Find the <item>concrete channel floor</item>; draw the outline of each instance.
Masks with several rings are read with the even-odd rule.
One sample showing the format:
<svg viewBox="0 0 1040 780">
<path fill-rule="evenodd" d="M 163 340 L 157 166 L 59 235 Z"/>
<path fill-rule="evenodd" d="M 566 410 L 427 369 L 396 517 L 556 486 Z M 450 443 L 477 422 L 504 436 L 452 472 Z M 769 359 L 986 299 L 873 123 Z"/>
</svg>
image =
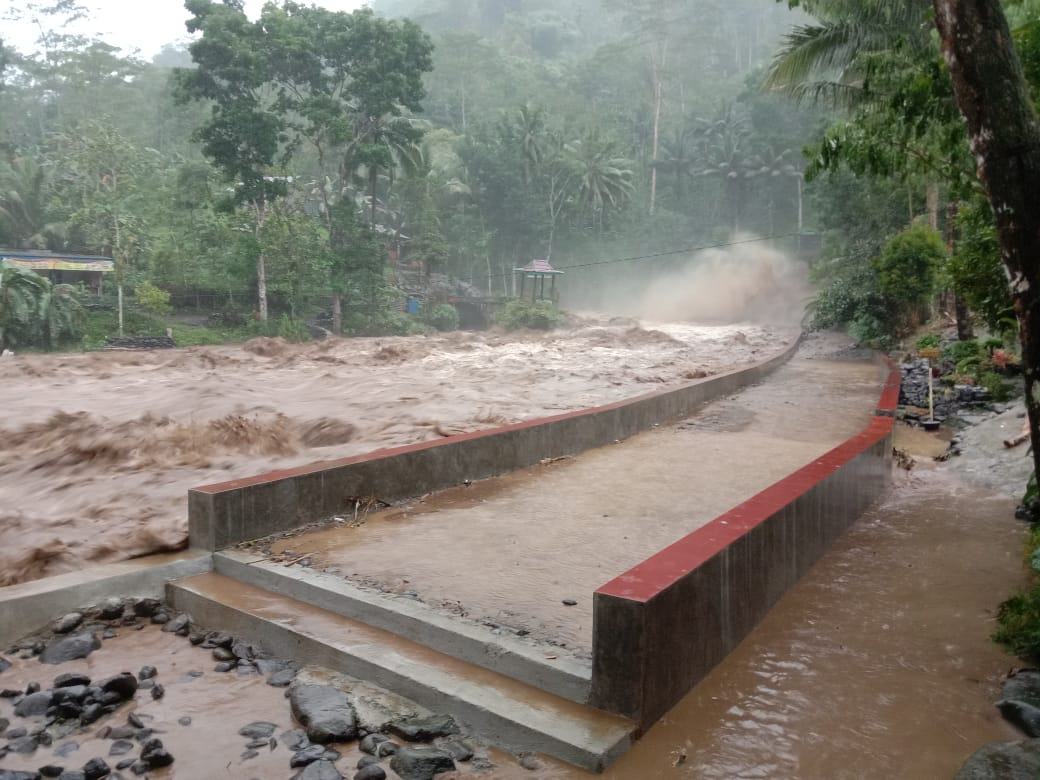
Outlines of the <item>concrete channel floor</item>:
<svg viewBox="0 0 1040 780">
<path fill-rule="evenodd" d="M 271 546 L 272 554 L 290 560 L 309 558 L 311 568 L 384 593 L 406 594 L 445 614 L 505 627 L 581 659 L 590 657 L 592 642 L 592 593 L 604 583 L 864 429 L 872 415 L 881 387 L 881 370 L 866 354 L 854 352 L 844 337 L 831 334 L 811 335 L 793 358 L 762 383 L 707 405 L 695 416 L 610 446 L 494 479 L 455 488 L 351 522 L 281 539 Z"/>
</svg>

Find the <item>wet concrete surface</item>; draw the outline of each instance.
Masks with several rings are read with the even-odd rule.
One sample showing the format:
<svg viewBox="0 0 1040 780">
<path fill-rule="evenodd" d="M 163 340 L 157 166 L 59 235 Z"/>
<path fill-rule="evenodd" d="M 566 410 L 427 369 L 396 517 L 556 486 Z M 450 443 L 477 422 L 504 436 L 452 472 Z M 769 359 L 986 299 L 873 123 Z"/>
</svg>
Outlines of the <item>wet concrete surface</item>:
<svg viewBox="0 0 1040 780">
<path fill-rule="evenodd" d="M 850 351 L 846 337 L 818 334 L 807 341 L 792 360 L 759 385 L 710 404 L 692 418 L 582 455 L 441 493 L 352 522 L 277 541 L 272 547 L 274 554 L 293 560 L 308 558 L 314 571 L 331 570 L 352 582 L 386 592 L 409 594 L 446 614 L 507 627 L 586 658 L 590 654 L 592 637 L 592 593 L 602 584 L 864 429 L 870 419 L 880 391 L 880 370 L 866 355 Z"/>
</svg>

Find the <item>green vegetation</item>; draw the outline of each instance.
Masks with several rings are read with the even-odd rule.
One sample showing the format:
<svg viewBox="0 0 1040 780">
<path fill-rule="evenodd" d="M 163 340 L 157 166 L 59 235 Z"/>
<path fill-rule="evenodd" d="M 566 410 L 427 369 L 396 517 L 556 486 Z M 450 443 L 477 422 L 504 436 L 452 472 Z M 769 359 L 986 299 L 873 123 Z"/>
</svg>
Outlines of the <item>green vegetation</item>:
<svg viewBox="0 0 1040 780">
<path fill-rule="evenodd" d="M 457 330 L 459 326 L 459 314 L 455 307 L 450 304 L 440 303 L 442 304 L 435 304 L 424 309 L 423 318 L 427 324 L 439 331 L 448 331 Z"/>
<path fill-rule="evenodd" d="M 1001 603 L 997 616 L 998 626 L 993 635 L 994 640 L 1006 646 L 1008 651 L 1021 658 L 1040 663 L 1040 524 L 1033 524 L 1024 545 L 1025 563 L 1032 570 L 1033 584 L 1021 593 L 1015 595 Z M 1035 512 L 1040 502 L 1035 475 L 1031 479 L 1023 501 L 1024 506 Z"/>
<path fill-rule="evenodd" d="M 52 349 L 78 338 L 82 322 L 82 309 L 76 289 L 68 285 L 53 285 L 46 279 L 32 272 L 0 265 L 0 349 L 17 348 Z"/>
<path fill-rule="evenodd" d="M 507 302 L 496 315 L 495 321 L 507 330 L 529 329 L 538 330 L 548 330 L 556 328 L 560 321 L 560 312 L 554 304 L 548 301 L 532 301 L 524 299 L 517 299 Z"/>
</svg>

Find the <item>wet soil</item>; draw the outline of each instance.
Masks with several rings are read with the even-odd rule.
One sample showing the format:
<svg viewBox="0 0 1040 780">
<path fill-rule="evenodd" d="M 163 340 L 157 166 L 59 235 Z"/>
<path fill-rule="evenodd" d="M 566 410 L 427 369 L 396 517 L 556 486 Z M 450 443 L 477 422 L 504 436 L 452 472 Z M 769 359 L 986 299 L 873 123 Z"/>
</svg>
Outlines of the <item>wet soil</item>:
<svg viewBox="0 0 1040 780">
<path fill-rule="evenodd" d="M 406 594 L 452 616 L 506 628 L 588 659 L 592 641 L 592 592 L 611 579 L 861 431 L 869 423 L 880 389 L 881 371 L 866 355 L 850 353 L 847 338 L 820 334 L 809 338 L 791 361 L 775 371 L 764 383 L 710 404 L 690 418 L 613 445 L 495 479 L 434 494 L 423 501 L 272 543 L 272 553 L 288 560 L 308 559 L 310 567 L 386 593 Z"/>
<path fill-rule="evenodd" d="M 5 419 L 0 424 L 0 518 L 5 543 L 0 550 L 0 586 L 185 546 L 187 539 L 186 496 L 190 487 L 533 418 L 622 399 L 768 358 L 796 336 L 795 330 L 746 324 L 711 327 L 643 324 L 590 318 L 555 333 L 457 333 L 425 337 L 334 340 L 295 346 L 278 339 L 258 339 L 243 345 L 165 351 L 13 356 L 0 359 L 0 380 L 5 390 Z"/>
</svg>

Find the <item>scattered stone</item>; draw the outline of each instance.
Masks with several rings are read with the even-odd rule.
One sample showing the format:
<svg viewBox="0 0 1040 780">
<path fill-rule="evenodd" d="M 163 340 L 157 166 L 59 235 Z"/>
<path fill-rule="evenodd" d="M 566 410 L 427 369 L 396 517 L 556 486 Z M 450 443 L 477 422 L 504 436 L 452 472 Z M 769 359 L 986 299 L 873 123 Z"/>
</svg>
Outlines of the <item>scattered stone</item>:
<svg viewBox="0 0 1040 780">
<path fill-rule="evenodd" d="M 101 635 L 102 639 L 112 639 L 118 636 L 114 630 L 110 629 L 105 629 Z"/>
<path fill-rule="evenodd" d="M 291 780 L 343 780 L 343 777 L 332 762 L 321 760 L 312 763 L 308 765 L 299 772 L 293 776 Z"/>
<path fill-rule="evenodd" d="M 371 733 L 362 738 L 359 745 L 359 749 L 363 752 L 372 755 L 376 755 L 376 750 L 379 744 L 390 741 L 387 737 L 378 733 Z"/>
<path fill-rule="evenodd" d="M 295 752 L 300 750 L 307 746 L 309 742 L 305 731 L 301 729 L 294 729 L 286 731 L 281 734 L 281 740 L 289 750 Z"/>
<path fill-rule="evenodd" d="M 7 739 L 14 739 L 26 736 L 28 734 L 28 730 L 23 727 L 12 729 L 6 735 Z"/>
<path fill-rule="evenodd" d="M 148 665 L 142 667 L 138 674 L 139 680 L 145 680 L 155 678 L 158 674 L 156 667 Z"/>
<path fill-rule="evenodd" d="M 474 754 L 474 750 L 466 743 L 460 740 L 448 740 L 438 746 L 451 755 L 454 760 L 462 762 L 466 762 L 473 758 Z"/>
<path fill-rule="evenodd" d="M 161 609 L 151 616 L 150 620 L 152 624 L 160 625 L 164 625 L 170 621 L 170 615 L 165 610 Z"/>
<path fill-rule="evenodd" d="M 6 688 L 0 691 L 0 698 L 16 698 L 22 696 L 22 691 L 20 690 Z"/>
<path fill-rule="evenodd" d="M 521 767 L 530 771 L 538 770 L 541 766 L 540 762 L 533 755 L 525 754 L 520 756 L 518 762 Z"/>
<path fill-rule="evenodd" d="M 388 728 L 390 732 L 410 742 L 427 742 L 439 737 L 456 734 L 460 731 L 454 720 L 450 715 L 435 714 L 423 717 L 415 717 L 391 723 Z"/>
<path fill-rule="evenodd" d="M 139 776 L 147 773 L 150 769 L 149 765 L 145 762 L 141 760 L 137 760 L 130 768 L 132 773 Z"/>
<path fill-rule="evenodd" d="M 114 620 L 123 617 L 124 607 L 122 599 L 115 597 L 109 597 L 100 605 L 98 615 L 100 619 L 107 620 Z"/>
<path fill-rule="evenodd" d="M 55 665 L 86 657 L 95 650 L 101 648 L 101 642 L 96 635 L 89 633 L 83 633 L 70 636 L 67 636 L 48 645 L 40 655 L 40 663 Z"/>
<path fill-rule="evenodd" d="M 1003 683 L 1002 698 L 1008 700 L 1021 701 L 1036 707 L 1040 707 L 1040 670 L 1032 669 L 1025 669 L 1017 672 Z"/>
<path fill-rule="evenodd" d="M 201 645 L 205 640 L 206 635 L 201 632 L 191 632 L 188 638 L 190 643 L 194 646 Z"/>
<path fill-rule="evenodd" d="M 132 758 L 124 759 L 116 764 L 116 770 L 121 771 L 130 768 L 138 759 L 131 757 Z"/>
<path fill-rule="evenodd" d="M 25 735 L 9 740 L 7 747 L 11 753 L 26 754 L 35 752 L 38 746 L 36 739 L 32 736 Z"/>
<path fill-rule="evenodd" d="M 239 735 L 250 739 L 256 739 L 261 738 L 266 739 L 272 735 L 277 727 L 276 724 L 258 721 L 246 725 L 239 729 Z"/>
<path fill-rule="evenodd" d="M 118 697 L 120 701 L 132 699 L 137 690 L 138 686 L 137 678 L 132 674 L 128 672 L 123 672 L 98 682 L 98 686 L 105 692 L 114 694 Z"/>
<path fill-rule="evenodd" d="M 214 667 L 214 671 L 220 673 L 225 673 L 231 671 L 231 669 L 235 668 L 235 664 L 231 662 L 226 661 L 218 663 Z"/>
<path fill-rule="evenodd" d="M 232 661 L 236 660 L 235 654 L 228 648 L 221 646 L 219 646 L 213 649 L 212 654 L 213 658 L 217 661 Z"/>
<path fill-rule="evenodd" d="M 292 683 L 297 673 L 291 669 L 283 669 L 272 674 L 267 680 L 267 684 L 273 687 L 287 687 Z"/>
<path fill-rule="evenodd" d="M 308 738 L 313 742 L 322 743 L 349 741 L 357 736 L 356 714 L 349 698 L 341 691 L 330 686 L 314 685 L 303 685 L 290 689 L 290 703 L 293 716 L 305 727 Z"/>
<path fill-rule="evenodd" d="M 136 712 L 132 712 L 128 714 L 127 719 L 128 724 L 135 729 L 141 729 L 145 727 L 144 723 L 140 716 Z"/>
<path fill-rule="evenodd" d="M 145 598 L 135 601 L 133 608 L 134 614 L 139 617 L 150 618 L 156 614 L 161 608 L 161 602 L 156 599 L 150 598 Z"/>
<path fill-rule="evenodd" d="M 246 747 L 250 749 L 256 749 L 264 747 L 267 747 L 269 743 L 267 739 L 255 739 L 247 743 Z"/>
<path fill-rule="evenodd" d="M 1018 728 L 1029 737 L 1040 737 L 1040 708 L 1034 706 L 1025 702 L 1003 699 L 996 703 L 996 706 L 1006 720 Z"/>
<path fill-rule="evenodd" d="M 970 756 L 955 776 L 954 780 L 1031 780 L 1040 776 L 1040 739 L 1030 739 L 1018 742 L 992 743 L 983 747 Z"/>
<path fill-rule="evenodd" d="M 377 765 L 380 763 L 379 759 L 374 756 L 370 755 L 363 755 L 358 761 L 356 765 L 358 769 L 364 768 L 366 766 L 374 764 Z"/>
<path fill-rule="evenodd" d="M 46 765 L 39 768 L 38 773 L 44 777 L 58 777 L 64 772 L 64 767 L 53 765 Z"/>
<path fill-rule="evenodd" d="M 153 700 L 158 700 L 162 699 L 165 693 L 164 686 L 160 684 L 155 684 L 151 691 L 151 696 Z"/>
<path fill-rule="evenodd" d="M 162 742 L 158 739 L 151 739 L 143 745 L 141 755 L 141 761 L 148 765 L 152 769 L 157 769 L 171 765 L 174 761 L 174 757 L 165 749 Z"/>
<path fill-rule="evenodd" d="M 128 754 L 136 747 L 134 743 L 129 740 L 121 739 L 113 742 L 110 748 L 109 756 L 116 757 Z"/>
<path fill-rule="evenodd" d="M 82 624 L 84 615 L 78 612 L 71 612 L 59 618 L 54 622 L 52 627 L 54 632 L 60 634 L 66 634 L 74 630 Z"/>
<path fill-rule="evenodd" d="M 53 752 L 56 757 L 64 758 L 79 750 L 79 746 L 77 742 L 73 741 L 69 741 L 61 745 Z"/>
<path fill-rule="evenodd" d="M 105 714 L 103 706 L 99 703 L 95 702 L 84 707 L 80 717 L 81 724 L 85 726 L 92 724 Z"/>
<path fill-rule="evenodd" d="M 180 613 L 166 622 L 162 628 L 162 632 L 174 633 L 185 636 L 189 635 L 190 629 L 190 617 L 184 613 Z"/>
<path fill-rule="evenodd" d="M 33 772 L 28 772 L 9 770 L 0 769 L 0 780 L 36 780 L 37 774 Z"/>
<path fill-rule="evenodd" d="M 566 606 L 575 606 L 577 605 L 577 601 L 573 599 L 564 599 L 563 601 L 562 599 L 562 604 Z"/>
<path fill-rule="evenodd" d="M 91 681 L 90 677 L 84 674 L 78 673 L 66 673 L 58 676 L 54 679 L 53 688 L 62 688 L 76 686 L 89 686 Z"/>
<path fill-rule="evenodd" d="M 243 760 L 247 760 L 255 758 L 259 755 L 258 751 L 252 749 L 243 752 L 239 757 Z"/>
<path fill-rule="evenodd" d="M 454 759 L 446 752 L 435 747 L 419 745 L 421 746 L 405 746 L 400 748 L 391 760 L 390 767 L 404 780 L 434 780 L 435 775 L 444 772 L 453 771 L 455 767 Z"/>
<path fill-rule="evenodd" d="M 257 656 L 257 651 L 254 645 L 243 640 L 234 640 L 230 648 L 235 657 L 242 659 L 251 661 Z"/>
<path fill-rule="evenodd" d="M 28 695 L 41 691 L 41 683 L 34 681 L 27 684 L 25 694 Z"/>
<path fill-rule="evenodd" d="M 385 770 L 377 764 L 370 764 L 360 769 L 354 776 L 354 780 L 384 780 L 387 776 Z"/>
<path fill-rule="evenodd" d="M 322 759 L 325 753 L 325 749 L 323 745 L 313 744 L 293 754 L 290 760 L 290 768 L 301 768 L 309 764 Z"/>
<path fill-rule="evenodd" d="M 19 717 L 33 717 L 44 715 L 52 704 L 53 696 L 51 691 L 37 692 L 24 697 L 17 704 L 14 709 L 14 714 Z"/>
<path fill-rule="evenodd" d="M 86 780 L 98 780 L 108 776 L 111 772 L 110 766 L 101 758 L 96 757 L 89 760 L 84 766 L 82 771 Z"/>
<path fill-rule="evenodd" d="M 182 726 L 190 726 L 192 722 L 192 718 L 189 716 L 183 716 L 178 719 L 178 723 Z"/>
<path fill-rule="evenodd" d="M 12 665 L 10 661 L 2 656 L 0 656 L 0 673 L 4 672 Z"/>
</svg>

